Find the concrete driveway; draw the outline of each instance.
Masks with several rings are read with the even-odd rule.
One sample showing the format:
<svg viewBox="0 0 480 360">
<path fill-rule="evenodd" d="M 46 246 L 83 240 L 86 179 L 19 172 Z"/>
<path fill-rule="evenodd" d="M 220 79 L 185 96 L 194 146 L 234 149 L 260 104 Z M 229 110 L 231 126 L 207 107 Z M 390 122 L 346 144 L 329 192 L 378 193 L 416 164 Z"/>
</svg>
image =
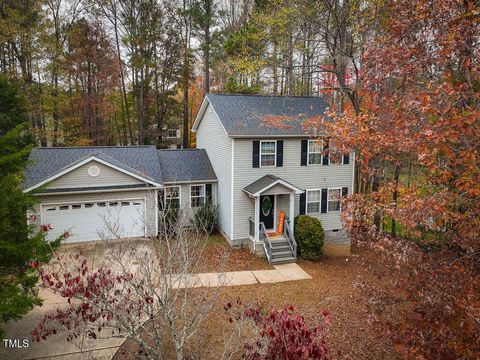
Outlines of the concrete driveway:
<svg viewBox="0 0 480 360">
<path fill-rule="evenodd" d="M 35 308 L 20 320 L 7 323 L 5 327 L 5 339 L 18 339 L 20 344 L 25 338 L 29 341 L 28 346 L 20 348 L 7 348 L 3 340 L 0 349 L 0 359 L 111 359 L 125 338 L 114 338 L 110 337 L 93 340 L 86 338 L 78 339 L 73 343 L 67 341 L 65 333 L 60 333 L 50 337 L 43 341 L 39 342 L 34 342 L 30 334 L 35 326 L 39 323 L 43 316 L 53 311 L 56 307 L 66 304 L 66 300 L 62 297 L 46 290 L 41 289 L 39 294 L 44 301 L 43 306 Z M 81 251 L 91 265 L 89 266 L 98 267 L 104 262 L 105 243 L 99 242 L 82 243 L 62 246 L 61 251 L 76 253 Z"/>
</svg>

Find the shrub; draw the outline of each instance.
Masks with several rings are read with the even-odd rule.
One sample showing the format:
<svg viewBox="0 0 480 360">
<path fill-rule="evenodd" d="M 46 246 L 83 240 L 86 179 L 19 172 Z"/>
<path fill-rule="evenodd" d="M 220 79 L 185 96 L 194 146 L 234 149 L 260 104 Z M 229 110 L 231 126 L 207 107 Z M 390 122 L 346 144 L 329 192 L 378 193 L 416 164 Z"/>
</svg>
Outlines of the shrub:
<svg viewBox="0 0 480 360">
<path fill-rule="evenodd" d="M 304 215 L 300 215 L 295 218 L 295 238 L 297 242 L 299 255 L 303 258 L 311 260 L 316 260 L 323 254 L 322 250 L 324 238 L 324 232 L 321 223 L 318 219 Z"/>
<path fill-rule="evenodd" d="M 195 213 L 194 217 L 195 223 L 196 228 L 199 230 L 209 234 L 213 231 L 217 223 L 218 211 L 218 207 L 210 201 L 207 201 L 204 206 L 200 207 Z"/>
<path fill-rule="evenodd" d="M 256 306 L 244 305 L 238 300 L 239 308 L 229 303 L 224 307 L 229 316 L 227 320 L 231 323 L 241 324 L 240 329 L 252 329 L 254 333 L 247 333 L 247 339 L 244 343 L 243 359 L 267 360 L 284 359 L 299 360 L 308 359 L 325 360 L 330 359 L 326 338 L 328 327 L 330 323 L 330 313 L 324 309 L 322 313 L 324 322 L 313 325 L 308 324 L 304 317 L 296 313 L 294 306 L 285 307 L 280 309 L 271 308 L 267 309 L 257 304 Z M 243 330 L 233 334 L 245 333 Z"/>
</svg>

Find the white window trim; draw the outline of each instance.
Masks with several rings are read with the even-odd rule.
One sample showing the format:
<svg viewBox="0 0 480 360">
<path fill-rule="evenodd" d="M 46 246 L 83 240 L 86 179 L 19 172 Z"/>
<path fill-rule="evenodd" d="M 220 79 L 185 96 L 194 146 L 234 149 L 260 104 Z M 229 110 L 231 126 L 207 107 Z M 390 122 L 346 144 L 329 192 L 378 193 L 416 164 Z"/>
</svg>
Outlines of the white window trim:
<svg viewBox="0 0 480 360">
<path fill-rule="evenodd" d="M 308 155 L 313 154 L 318 154 L 318 152 L 310 152 L 310 143 L 317 142 L 321 141 L 319 140 L 308 140 L 307 147 L 307 166 L 314 166 L 323 165 L 323 144 L 321 145 L 321 149 L 320 153 L 321 157 L 321 162 L 318 164 L 309 162 L 310 156 Z M 330 162 L 329 160 L 328 158 L 328 162 Z M 328 165 L 330 165 L 329 163 Z"/>
<path fill-rule="evenodd" d="M 277 157 L 277 140 L 262 140 L 260 141 L 259 154 L 259 167 L 262 168 L 272 168 L 277 166 L 277 161 L 276 163 Z M 262 143 L 271 143 L 273 142 L 275 144 L 274 149 L 275 150 L 274 155 L 274 165 L 270 165 L 262 166 Z M 271 154 L 264 154 L 267 155 L 273 155 Z"/>
<path fill-rule="evenodd" d="M 206 201 L 206 184 L 192 184 L 194 185 L 190 185 L 189 190 L 189 208 L 198 208 L 196 207 L 192 207 L 192 187 L 195 186 L 199 186 L 203 187 L 204 199 L 204 205 Z M 201 198 L 200 196 L 196 196 L 193 198 Z"/>
<path fill-rule="evenodd" d="M 332 188 L 327 188 L 327 204 L 326 211 L 328 214 L 329 210 L 329 203 L 334 201 L 330 201 L 329 199 L 330 195 L 329 197 L 330 190 L 340 190 L 340 196 L 338 200 L 340 204 L 342 196 L 342 187 L 334 187 Z M 339 212 L 342 210 L 338 209 L 340 210 L 335 210 L 331 212 Z"/>
<path fill-rule="evenodd" d="M 170 186 L 165 186 L 164 191 L 164 203 L 166 206 L 167 202 L 167 191 L 165 190 L 173 188 L 178 188 L 178 194 L 179 204 L 179 208 L 183 207 L 182 206 L 182 202 L 181 187 L 180 185 L 168 185 Z"/>
<path fill-rule="evenodd" d="M 305 210 L 305 214 L 320 214 L 321 212 L 322 194 L 322 189 L 307 189 L 306 192 L 306 197 Z M 319 206 L 319 212 L 308 212 L 309 196 L 309 192 L 311 192 L 312 191 L 319 191 L 320 193 Z M 328 197 L 328 194 L 327 195 Z"/>
<path fill-rule="evenodd" d="M 179 138 L 178 133 L 178 129 L 167 129 L 167 134 L 166 138 L 169 139 L 174 139 Z M 175 130 L 175 136 L 170 136 L 169 133 L 170 130 L 173 130 L 171 131 Z"/>
</svg>

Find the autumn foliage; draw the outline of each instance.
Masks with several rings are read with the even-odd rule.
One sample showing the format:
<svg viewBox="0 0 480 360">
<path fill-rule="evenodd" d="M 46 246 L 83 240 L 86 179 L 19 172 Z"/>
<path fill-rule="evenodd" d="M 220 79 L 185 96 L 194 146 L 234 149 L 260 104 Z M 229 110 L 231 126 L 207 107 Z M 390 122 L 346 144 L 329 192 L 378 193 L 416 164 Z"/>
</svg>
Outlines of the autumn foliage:
<svg viewBox="0 0 480 360">
<path fill-rule="evenodd" d="M 304 317 L 296 313 L 293 305 L 280 309 L 276 309 L 273 307 L 266 309 L 259 305 L 254 306 L 242 304 L 238 299 L 236 306 L 229 303 L 224 307 L 228 314 L 228 319 L 229 323 L 251 321 L 258 332 L 258 337 L 248 340 L 244 344 L 244 358 L 252 360 L 274 360 L 289 359 L 293 360 L 308 359 L 329 359 L 330 357 L 326 340 L 326 325 L 330 324 L 330 314 L 326 311 L 323 312 L 324 324 L 313 326 L 308 325 Z"/>
</svg>

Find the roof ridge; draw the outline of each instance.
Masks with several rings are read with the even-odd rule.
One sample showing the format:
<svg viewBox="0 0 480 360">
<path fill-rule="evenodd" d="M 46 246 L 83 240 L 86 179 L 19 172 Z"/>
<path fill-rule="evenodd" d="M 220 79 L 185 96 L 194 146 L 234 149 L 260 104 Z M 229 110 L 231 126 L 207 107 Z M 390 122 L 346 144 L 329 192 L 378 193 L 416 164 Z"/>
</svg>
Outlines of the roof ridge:
<svg viewBox="0 0 480 360">
<path fill-rule="evenodd" d="M 208 93 L 206 96 L 212 95 L 217 96 L 234 96 L 255 97 L 259 97 L 280 98 L 318 98 L 323 100 L 323 97 L 319 95 L 320 96 L 308 95 L 279 95 L 259 94 L 248 94 L 228 93 Z"/>
<path fill-rule="evenodd" d="M 34 149 L 38 150 L 57 149 L 91 149 L 112 148 L 146 148 L 155 147 L 155 145 L 120 145 L 106 146 L 100 145 L 102 146 L 74 146 L 56 147 L 52 146 L 42 147 L 35 147 Z"/>
</svg>

